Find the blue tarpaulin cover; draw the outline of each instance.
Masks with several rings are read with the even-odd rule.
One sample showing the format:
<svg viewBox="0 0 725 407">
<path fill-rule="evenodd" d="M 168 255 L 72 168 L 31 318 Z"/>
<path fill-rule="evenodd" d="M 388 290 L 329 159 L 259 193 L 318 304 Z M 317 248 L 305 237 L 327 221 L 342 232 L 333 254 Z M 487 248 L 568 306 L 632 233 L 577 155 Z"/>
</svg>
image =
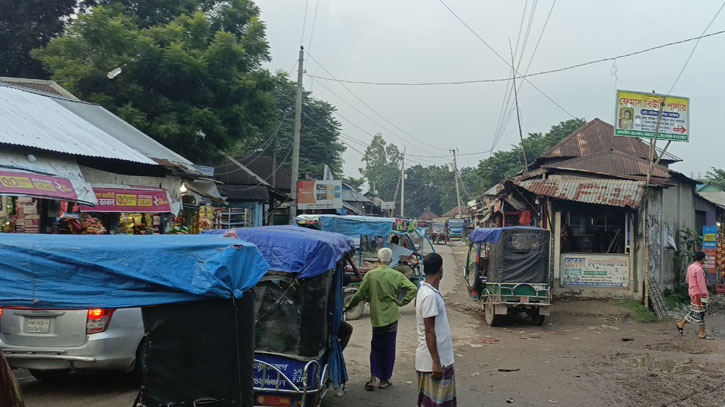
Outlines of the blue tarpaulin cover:
<svg viewBox="0 0 725 407">
<path fill-rule="evenodd" d="M 513 227 L 490 228 L 480 228 L 476 229 L 470 234 L 469 238 L 471 242 L 476 243 L 496 243 L 499 241 L 502 231 L 508 229 L 531 229 L 542 230 L 541 228 L 521 226 L 511 226 Z"/>
<path fill-rule="evenodd" d="M 313 221 L 318 221 L 320 225 L 321 230 L 326 231 L 339 233 L 351 236 L 367 235 L 374 236 L 386 236 L 392 233 L 397 234 L 407 234 L 417 230 L 413 227 L 411 230 L 410 222 L 402 219 L 381 217 L 361 216 L 316 215 L 299 215 L 296 219 L 298 223 Z M 400 226 L 405 230 L 398 230 Z"/>
<path fill-rule="evenodd" d="M 116 235 L 25 235 L 1 234 L 0 239 L 0 306 L 23 306 L 39 308 L 117 308 L 156 305 L 219 298 L 241 298 L 244 291 L 251 289 L 267 271 L 269 266 L 255 245 L 248 242 L 216 236 L 182 235 L 140 236 Z"/>
<path fill-rule="evenodd" d="M 340 234 L 315 230 L 288 225 L 283 226 L 271 226 L 252 228 L 241 228 L 233 229 L 239 238 L 254 243 L 259 249 L 269 264 L 269 270 L 290 273 L 299 273 L 296 278 L 300 279 L 313 277 L 336 268 L 337 262 L 343 259 L 345 253 L 354 251 L 354 240 Z M 227 230 L 211 230 L 202 232 L 206 234 L 223 234 Z"/>
</svg>

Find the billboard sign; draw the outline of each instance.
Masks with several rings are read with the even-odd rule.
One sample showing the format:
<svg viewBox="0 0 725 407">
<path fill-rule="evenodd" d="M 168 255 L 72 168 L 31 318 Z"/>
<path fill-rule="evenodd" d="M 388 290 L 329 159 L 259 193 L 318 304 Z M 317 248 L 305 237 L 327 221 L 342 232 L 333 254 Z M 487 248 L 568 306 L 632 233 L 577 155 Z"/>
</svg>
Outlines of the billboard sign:
<svg viewBox="0 0 725 407">
<path fill-rule="evenodd" d="M 624 288 L 629 286 L 629 259 L 628 255 L 605 254 L 562 254 L 561 259 L 561 286 L 598 287 Z"/>
<path fill-rule="evenodd" d="M 396 205 L 394 201 L 383 201 L 381 204 L 381 209 L 384 210 L 394 210 Z"/>
<path fill-rule="evenodd" d="M 706 255 L 705 262 L 703 266 L 704 270 L 709 273 L 716 273 L 717 241 L 718 230 L 717 226 L 703 226 L 703 239 L 702 248 Z"/>
<path fill-rule="evenodd" d="M 317 180 L 315 181 L 298 181 L 297 187 L 298 209 L 303 210 L 330 209 L 342 209 L 342 180 Z"/>
<path fill-rule="evenodd" d="M 658 140 L 675 141 L 689 141 L 690 124 L 689 119 L 690 105 L 689 98 L 641 92 L 617 90 L 616 107 L 615 136 L 653 138 L 657 125 L 660 108 L 662 108 L 662 115 L 659 121 Z"/>
</svg>

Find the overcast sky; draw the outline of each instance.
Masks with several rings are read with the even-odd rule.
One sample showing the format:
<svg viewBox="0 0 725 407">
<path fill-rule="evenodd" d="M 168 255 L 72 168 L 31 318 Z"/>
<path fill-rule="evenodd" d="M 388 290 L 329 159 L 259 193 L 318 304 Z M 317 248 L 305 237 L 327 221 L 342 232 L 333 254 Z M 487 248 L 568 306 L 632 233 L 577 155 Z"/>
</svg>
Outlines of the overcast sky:
<svg viewBox="0 0 725 407">
<path fill-rule="evenodd" d="M 447 10 L 440 0 L 258 0 L 271 49 L 270 69 L 291 72 L 296 80 L 296 61 L 300 44 L 337 79 L 379 82 L 438 82 L 511 77 L 511 69 Z M 700 35 L 722 5 L 721 0 L 677 1 L 593 1 L 557 0 L 533 60 L 531 56 L 554 1 L 550 0 L 532 1 L 444 0 L 477 34 L 505 58 L 510 58 L 509 39 L 515 47 L 525 5 L 526 11 L 519 45 L 520 73 L 531 63 L 529 74 L 623 54 Z M 368 144 L 371 134 L 382 133 L 386 140 L 419 156 L 445 156 L 450 148 L 457 148 L 463 153 L 486 151 L 492 147 L 507 85 L 506 82 L 439 86 L 374 86 L 358 84 L 344 85 L 378 114 L 376 114 L 338 83 L 305 78 L 305 88 L 338 108 L 346 142 L 361 151 L 365 149 L 351 138 Z M 523 133 L 546 132 L 553 125 L 574 116 L 613 122 L 616 89 L 668 92 L 694 45 L 694 41 L 622 59 L 570 70 L 531 78 L 532 83 L 564 109 L 558 107 L 526 82 L 519 93 Z M 696 176 L 712 166 L 724 168 L 725 144 L 725 79 L 725 34 L 703 39 L 671 94 L 691 98 L 690 143 L 672 143 L 669 151 L 685 160 L 672 168 Z M 514 114 L 495 149 L 507 149 L 518 140 L 518 130 Z M 345 154 L 345 175 L 358 177 L 361 154 L 349 147 Z M 474 166 L 489 154 L 459 156 L 459 166 Z M 305 69 L 308 75 L 330 76 L 307 56 Z M 706 33 L 725 30 L 725 11 L 721 13 Z M 424 164 L 445 164 L 453 159 L 409 157 Z M 528 41 L 524 42 L 533 3 L 535 6 Z"/>
</svg>

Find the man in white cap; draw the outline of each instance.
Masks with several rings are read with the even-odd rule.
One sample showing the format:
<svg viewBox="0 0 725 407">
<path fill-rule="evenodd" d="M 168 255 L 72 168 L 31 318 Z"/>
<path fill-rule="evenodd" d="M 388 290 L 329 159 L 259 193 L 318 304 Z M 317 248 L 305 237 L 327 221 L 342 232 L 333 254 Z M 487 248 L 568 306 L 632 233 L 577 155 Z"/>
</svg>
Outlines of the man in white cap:
<svg viewBox="0 0 725 407">
<path fill-rule="evenodd" d="M 388 389 L 393 385 L 390 381 L 394 367 L 397 331 L 397 322 L 400 318 L 399 308 L 407 304 L 416 296 L 417 288 L 406 276 L 390 267 L 392 259 L 392 251 L 388 248 L 382 248 L 378 252 L 379 267 L 366 273 L 358 291 L 345 307 L 346 311 L 356 306 L 360 301 L 367 300 L 370 304 L 371 319 L 373 330 L 370 359 L 371 377 L 364 387 L 370 391 L 374 390 L 379 379 L 378 389 Z M 399 293 L 404 290 L 406 294 L 399 300 Z"/>
</svg>

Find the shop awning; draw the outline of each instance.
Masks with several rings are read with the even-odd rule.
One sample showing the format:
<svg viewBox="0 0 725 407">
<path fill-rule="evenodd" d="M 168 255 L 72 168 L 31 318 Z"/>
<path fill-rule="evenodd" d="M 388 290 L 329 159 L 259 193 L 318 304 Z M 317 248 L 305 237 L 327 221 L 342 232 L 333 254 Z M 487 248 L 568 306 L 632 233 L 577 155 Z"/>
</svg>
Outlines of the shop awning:
<svg viewBox="0 0 725 407">
<path fill-rule="evenodd" d="M 559 199 L 585 203 L 623 207 L 638 208 L 642 200 L 645 182 L 628 180 L 569 177 L 562 178 L 532 179 L 520 181 L 514 181 L 515 184 L 534 194 Z"/>
<path fill-rule="evenodd" d="M 93 189 L 98 202 L 96 206 L 81 206 L 81 212 L 146 213 L 175 213 L 172 209 L 171 200 L 166 190 L 159 188 L 116 185 L 111 186 L 105 185 L 102 186 L 94 185 Z"/>
<path fill-rule="evenodd" d="M 38 198 L 69 201 L 90 205 L 95 205 L 97 201 L 90 184 L 85 181 L 75 160 L 71 158 L 66 159 L 52 158 L 47 154 L 27 155 L 8 151 L 0 153 L 0 195 L 21 196 L 28 196 Z"/>
</svg>

